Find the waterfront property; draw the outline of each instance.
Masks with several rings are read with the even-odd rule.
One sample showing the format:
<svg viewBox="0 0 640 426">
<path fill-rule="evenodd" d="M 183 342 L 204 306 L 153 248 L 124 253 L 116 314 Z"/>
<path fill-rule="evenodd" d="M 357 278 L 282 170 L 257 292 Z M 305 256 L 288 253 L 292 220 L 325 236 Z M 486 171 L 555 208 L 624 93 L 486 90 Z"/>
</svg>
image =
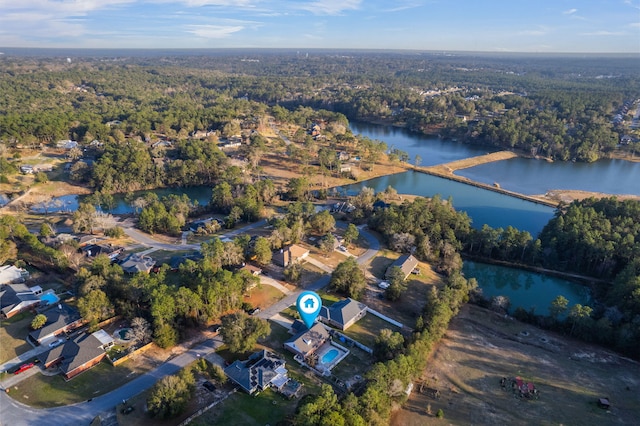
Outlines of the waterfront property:
<svg viewBox="0 0 640 426">
<path fill-rule="evenodd" d="M 238 385 L 246 392 L 251 395 L 261 392 L 270 387 L 280 390 L 284 387 L 289 380 L 285 366 L 285 361 L 274 354 L 266 350 L 262 350 L 251 355 L 247 360 L 243 361 L 237 360 L 223 370 L 229 379 Z"/>
<path fill-rule="evenodd" d="M 388 280 L 391 272 L 394 267 L 399 267 L 403 274 L 405 280 L 418 265 L 418 260 L 410 254 L 404 254 L 394 261 L 392 265 L 386 270 L 385 276 Z"/>
</svg>

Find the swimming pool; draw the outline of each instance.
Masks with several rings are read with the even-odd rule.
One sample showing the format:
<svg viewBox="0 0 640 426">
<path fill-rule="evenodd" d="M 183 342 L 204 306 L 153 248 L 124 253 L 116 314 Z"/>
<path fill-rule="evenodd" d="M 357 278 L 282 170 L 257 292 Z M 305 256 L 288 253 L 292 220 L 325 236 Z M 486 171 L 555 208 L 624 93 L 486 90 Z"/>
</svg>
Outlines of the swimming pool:
<svg viewBox="0 0 640 426">
<path fill-rule="evenodd" d="M 321 360 L 323 364 L 329 364 L 338 356 L 340 352 L 336 349 L 332 348 L 326 352 L 322 357 Z"/>
<path fill-rule="evenodd" d="M 49 305 L 57 303 L 60 300 L 58 296 L 54 295 L 56 294 L 52 292 L 43 293 L 40 297 L 41 302 L 46 305 Z"/>
</svg>

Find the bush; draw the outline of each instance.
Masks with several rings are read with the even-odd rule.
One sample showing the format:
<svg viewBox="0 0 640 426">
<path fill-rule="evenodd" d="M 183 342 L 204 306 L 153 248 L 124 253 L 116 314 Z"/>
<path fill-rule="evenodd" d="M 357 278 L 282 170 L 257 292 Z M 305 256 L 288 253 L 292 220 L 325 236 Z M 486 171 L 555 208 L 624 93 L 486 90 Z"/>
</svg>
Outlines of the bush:
<svg viewBox="0 0 640 426">
<path fill-rule="evenodd" d="M 107 237 L 116 238 L 120 238 L 124 237 L 125 234 L 124 229 L 118 226 L 114 226 L 116 227 L 110 228 L 105 230 L 104 233 Z"/>
<path fill-rule="evenodd" d="M 39 172 L 35 174 L 35 181 L 39 183 L 44 183 L 48 182 L 48 176 L 43 172 Z"/>
<path fill-rule="evenodd" d="M 47 321 L 47 317 L 46 316 L 42 314 L 37 314 L 33 319 L 31 323 L 31 329 L 36 330 L 41 328 L 45 325 Z"/>
<path fill-rule="evenodd" d="M 444 418 L 444 413 L 442 409 L 439 409 L 436 414 L 436 417 L 442 419 L 440 418 Z"/>
</svg>

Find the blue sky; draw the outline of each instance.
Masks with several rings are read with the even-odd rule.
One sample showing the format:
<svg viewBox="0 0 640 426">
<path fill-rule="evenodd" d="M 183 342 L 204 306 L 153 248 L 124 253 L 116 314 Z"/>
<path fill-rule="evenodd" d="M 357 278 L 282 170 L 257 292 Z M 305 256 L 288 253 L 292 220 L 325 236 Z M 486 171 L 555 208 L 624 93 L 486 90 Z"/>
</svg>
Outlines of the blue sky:
<svg viewBox="0 0 640 426">
<path fill-rule="evenodd" d="M 0 0 L 0 47 L 144 48 L 345 48 L 537 52 L 640 52 L 640 0 L 327 0 Z"/>
</svg>

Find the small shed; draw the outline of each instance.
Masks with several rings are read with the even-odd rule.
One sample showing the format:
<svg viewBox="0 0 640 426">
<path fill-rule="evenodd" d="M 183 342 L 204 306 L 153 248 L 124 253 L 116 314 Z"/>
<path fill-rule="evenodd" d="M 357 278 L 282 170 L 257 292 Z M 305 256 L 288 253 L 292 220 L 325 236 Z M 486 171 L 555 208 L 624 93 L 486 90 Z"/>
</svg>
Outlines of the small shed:
<svg viewBox="0 0 640 426">
<path fill-rule="evenodd" d="M 608 398 L 600 398 L 598 401 L 598 405 L 600 408 L 607 409 L 607 411 L 610 407 L 610 402 Z"/>
</svg>

